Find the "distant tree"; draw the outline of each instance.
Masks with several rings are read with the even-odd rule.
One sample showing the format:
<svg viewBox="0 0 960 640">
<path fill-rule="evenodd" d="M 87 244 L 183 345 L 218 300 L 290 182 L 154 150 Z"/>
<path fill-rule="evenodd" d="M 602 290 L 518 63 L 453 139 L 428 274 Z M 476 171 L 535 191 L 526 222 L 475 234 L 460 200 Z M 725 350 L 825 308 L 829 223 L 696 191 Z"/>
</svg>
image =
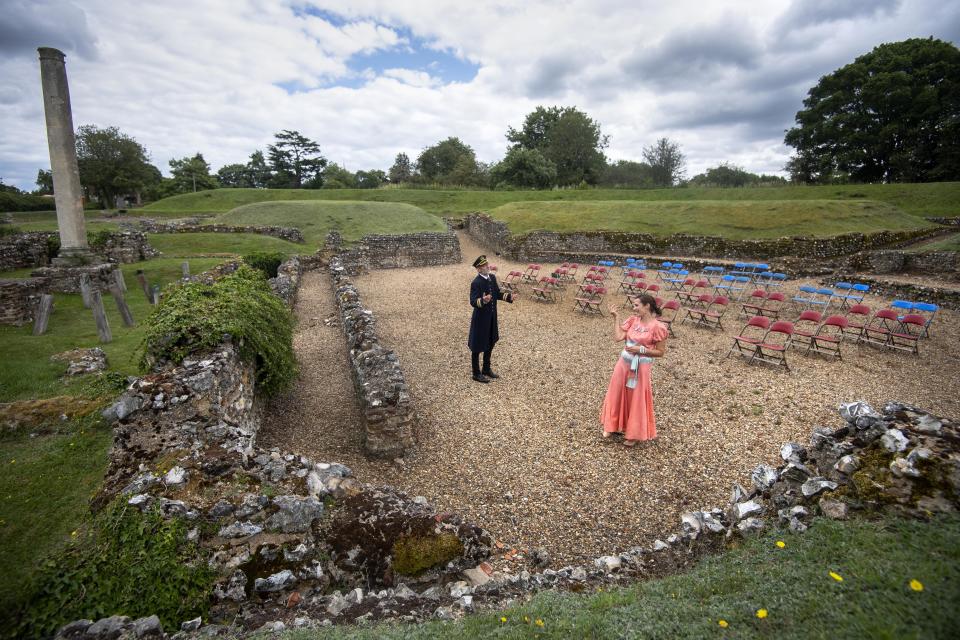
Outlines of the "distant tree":
<svg viewBox="0 0 960 640">
<path fill-rule="evenodd" d="M 389 179 L 391 183 L 398 184 L 409 182 L 413 177 L 413 172 L 411 166 L 410 160 L 406 153 L 397 153 L 394 164 L 389 170 Z"/>
<path fill-rule="evenodd" d="M 258 150 L 252 153 L 246 166 L 248 170 L 249 176 L 250 186 L 254 188 L 267 188 L 271 177 L 270 168 L 267 164 L 262 151 Z"/>
<path fill-rule="evenodd" d="M 276 143 L 268 146 L 269 165 L 273 173 L 270 186 L 294 188 L 304 188 L 309 182 L 311 188 L 319 188 L 323 184 L 322 172 L 328 161 L 320 154 L 320 146 L 297 131 L 283 130 L 275 134 Z"/>
<path fill-rule="evenodd" d="M 650 165 L 646 163 L 626 160 L 619 160 L 614 163 L 605 166 L 598 181 L 599 185 L 603 186 L 625 188 L 641 188 L 654 186 L 654 181 Z"/>
<path fill-rule="evenodd" d="M 423 150 L 417 160 L 416 167 L 422 179 L 428 182 L 434 182 L 451 185 L 479 185 L 482 181 L 482 176 L 473 149 L 455 137 L 451 137 Z"/>
<path fill-rule="evenodd" d="M 545 158 L 538 149 L 514 148 L 509 150 L 503 160 L 493 166 L 490 171 L 491 176 L 490 181 L 495 188 L 522 188 L 545 189 L 549 188 L 556 184 L 557 174 L 557 169 L 553 162 Z"/>
<path fill-rule="evenodd" d="M 960 179 L 960 50 L 950 43 L 928 37 L 880 45 L 853 62 L 821 78 L 803 102 L 804 108 L 795 114 L 797 126 L 786 132 L 785 143 L 796 149 L 796 154 L 786 168 L 793 180 L 801 182 L 827 182 L 849 180 L 857 182 L 918 182 Z"/>
<path fill-rule="evenodd" d="M 323 172 L 322 189 L 333 189 L 356 188 L 356 179 L 354 174 L 338 164 L 332 162 L 327 164 Z"/>
<path fill-rule="evenodd" d="M 355 173 L 354 181 L 357 188 L 366 189 L 373 189 L 377 188 L 388 181 L 386 173 L 381 170 L 376 170 L 364 171 L 360 170 Z"/>
<path fill-rule="evenodd" d="M 672 186 L 681 180 L 685 172 L 686 160 L 678 144 L 664 137 L 659 139 L 654 145 L 643 148 L 643 157 L 650 166 L 653 183 L 657 186 Z"/>
<path fill-rule="evenodd" d="M 106 208 L 113 206 L 116 196 L 128 193 L 139 193 L 146 187 L 154 183 L 156 176 L 154 167 L 149 164 L 147 150 L 134 139 L 122 133 L 115 127 L 100 129 L 93 125 L 84 125 L 78 128 L 76 138 L 78 166 L 81 184 L 89 196 L 97 198 L 101 207 Z"/>
<path fill-rule="evenodd" d="M 758 175 L 748 172 L 744 169 L 726 162 L 722 162 L 718 166 L 709 168 L 705 172 L 690 179 L 689 184 L 699 186 L 732 187 L 742 187 L 753 184 L 759 183 L 760 178 Z"/>
<path fill-rule="evenodd" d="M 217 171 L 216 178 L 221 187 L 232 188 L 249 188 L 253 187 L 248 165 L 235 163 L 223 166 Z"/>
<path fill-rule="evenodd" d="M 561 185 L 573 185 L 585 181 L 593 185 L 598 181 L 606 162 L 602 150 L 608 146 L 608 137 L 601 134 L 600 124 L 574 107 L 555 107 L 546 108 L 540 106 L 526 116 L 523 126 L 519 131 L 509 126 L 506 138 L 517 148 L 540 151 L 544 157 L 555 165 L 557 172 L 557 183 Z"/>
<path fill-rule="evenodd" d="M 199 151 L 195 156 L 169 160 L 173 182 L 174 193 L 184 193 L 217 188 L 219 185 L 215 177 L 210 175 L 210 166 L 205 160 Z"/>
<path fill-rule="evenodd" d="M 34 193 L 36 195 L 53 195 L 53 182 L 52 171 L 40 169 L 38 172 L 36 180 L 37 188 Z"/>
</svg>

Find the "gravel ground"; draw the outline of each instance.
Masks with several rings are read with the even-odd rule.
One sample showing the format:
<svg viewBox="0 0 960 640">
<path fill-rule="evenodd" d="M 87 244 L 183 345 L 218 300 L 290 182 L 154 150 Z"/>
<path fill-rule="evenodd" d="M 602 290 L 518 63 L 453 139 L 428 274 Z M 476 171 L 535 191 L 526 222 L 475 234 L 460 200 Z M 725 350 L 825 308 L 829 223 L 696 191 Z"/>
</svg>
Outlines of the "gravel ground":
<svg viewBox="0 0 960 640">
<path fill-rule="evenodd" d="M 546 547 L 555 567 L 644 544 L 677 528 L 681 512 L 724 504 L 733 482 L 748 483 L 750 471 L 760 462 L 773 462 L 783 441 L 807 442 L 815 425 L 835 425 L 837 404 L 859 398 L 878 404 L 894 398 L 949 416 L 960 416 L 956 381 L 960 372 L 960 314 L 942 310 L 919 357 L 844 343 L 842 362 L 790 352 L 791 372 L 724 357 L 742 321 L 729 311 L 724 332 L 679 325 L 666 357 L 654 365 L 654 390 L 659 438 L 630 449 L 600 442 L 599 410 L 620 346 L 612 337 L 612 320 L 572 312 L 572 296 L 555 306 L 523 298 L 514 305 L 499 305 L 501 341 L 494 351 L 493 369 L 503 377 L 487 386 L 472 382 L 466 341 L 470 314 L 467 298 L 474 256 L 485 252 L 461 234 L 464 263 L 452 266 L 380 271 L 355 279 L 366 305 L 377 313 L 380 338 L 398 353 L 420 417 L 417 451 L 399 463 L 369 460 L 360 453 L 359 422 L 339 328 L 322 324 L 334 310 L 327 273 L 310 274 L 304 279 L 297 308 L 299 326 L 295 341 L 302 369 L 300 385 L 273 409 L 260 437 L 262 443 L 349 465 L 363 482 L 393 485 L 480 523 L 510 547 Z M 502 276 L 518 265 L 495 258 Z M 867 297 L 874 309 L 890 301 Z M 785 290 L 792 295 L 799 281 Z"/>
</svg>

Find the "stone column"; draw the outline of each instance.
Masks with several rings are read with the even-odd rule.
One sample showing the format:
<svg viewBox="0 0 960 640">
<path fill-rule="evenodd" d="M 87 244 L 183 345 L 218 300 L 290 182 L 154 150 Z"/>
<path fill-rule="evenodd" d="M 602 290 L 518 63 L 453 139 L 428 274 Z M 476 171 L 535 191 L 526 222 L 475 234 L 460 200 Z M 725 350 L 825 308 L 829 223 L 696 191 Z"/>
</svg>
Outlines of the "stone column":
<svg viewBox="0 0 960 640">
<path fill-rule="evenodd" d="M 42 89 L 46 119 L 47 134 L 61 247 L 59 255 L 53 262 L 59 266 L 72 266 L 92 262 L 93 258 L 87 242 L 75 142 L 70 99 L 63 52 L 53 48 L 42 47 L 38 49 L 40 61 Z"/>
</svg>

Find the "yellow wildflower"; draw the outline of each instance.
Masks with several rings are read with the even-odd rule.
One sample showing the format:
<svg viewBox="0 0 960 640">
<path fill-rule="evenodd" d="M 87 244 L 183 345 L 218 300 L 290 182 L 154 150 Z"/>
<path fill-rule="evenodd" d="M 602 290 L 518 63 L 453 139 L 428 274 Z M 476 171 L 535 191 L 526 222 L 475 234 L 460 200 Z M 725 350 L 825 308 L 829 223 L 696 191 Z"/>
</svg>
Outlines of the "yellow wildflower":
<svg viewBox="0 0 960 640">
<path fill-rule="evenodd" d="M 524 622 L 529 624 L 530 620 L 529 616 L 524 616 Z"/>
<path fill-rule="evenodd" d="M 507 622 L 507 618 L 505 617 L 501 617 L 500 620 L 501 623 L 505 623 Z"/>
<path fill-rule="evenodd" d="M 719 619 L 721 620 L 718 620 L 718 625 L 722 628 L 726 628 L 729 626 L 727 621 L 723 619 Z"/>
<path fill-rule="evenodd" d="M 76 537 L 78 535 L 78 531 L 76 530 L 75 530 L 71 532 L 71 536 L 74 537 Z"/>
<path fill-rule="evenodd" d="M 912 579 L 909 584 L 911 589 L 915 591 L 920 592 L 924 590 L 924 587 L 922 583 L 916 579 Z"/>
<path fill-rule="evenodd" d="M 843 577 L 836 573 L 832 571 L 829 574 L 831 578 L 838 582 L 842 582 L 843 581 Z"/>
<path fill-rule="evenodd" d="M 537 620 L 536 618 L 535 624 L 540 627 L 543 627 L 544 625 L 544 624 L 543 620 L 538 618 Z"/>
<path fill-rule="evenodd" d="M 766 618 L 768 614 L 767 610 L 763 608 L 757 610 L 756 615 L 757 618 L 762 619 Z"/>
<path fill-rule="evenodd" d="M 785 548 L 786 545 L 784 541 L 780 540 L 776 541 L 776 546 L 779 548 Z"/>
</svg>

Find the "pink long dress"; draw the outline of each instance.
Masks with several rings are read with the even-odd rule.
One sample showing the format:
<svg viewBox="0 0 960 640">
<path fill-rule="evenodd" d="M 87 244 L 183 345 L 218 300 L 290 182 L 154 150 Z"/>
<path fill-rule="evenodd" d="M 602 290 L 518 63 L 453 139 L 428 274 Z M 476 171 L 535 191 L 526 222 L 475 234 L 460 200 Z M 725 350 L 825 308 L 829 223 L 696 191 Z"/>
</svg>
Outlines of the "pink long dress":
<svg viewBox="0 0 960 640">
<path fill-rule="evenodd" d="M 600 420 L 605 432 L 623 432 L 626 440 L 649 440 L 656 437 L 656 426 L 654 413 L 650 363 L 640 363 L 637 373 L 637 385 L 630 389 L 626 384 L 631 374 L 629 362 L 619 356 L 609 384 L 600 415 Z M 621 326 L 628 333 L 626 339 L 649 348 L 667 337 L 668 331 L 666 326 L 655 320 L 644 326 L 638 317 L 632 315 Z"/>
</svg>

